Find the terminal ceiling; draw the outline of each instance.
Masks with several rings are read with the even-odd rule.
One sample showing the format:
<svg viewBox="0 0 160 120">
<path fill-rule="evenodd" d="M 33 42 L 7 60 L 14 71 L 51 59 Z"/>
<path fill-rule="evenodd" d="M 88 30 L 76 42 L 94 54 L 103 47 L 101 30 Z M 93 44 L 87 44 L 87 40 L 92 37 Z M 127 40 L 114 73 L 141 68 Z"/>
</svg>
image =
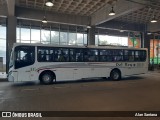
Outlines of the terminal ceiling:
<svg viewBox="0 0 160 120">
<path fill-rule="evenodd" d="M 160 14 L 160 1 L 158 0 L 52 0 L 55 6 L 51 7 L 46 7 L 45 4 L 46 0 L 0 0 L 0 15 L 1 17 L 10 15 L 11 16 L 15 16 L 19 18 L 23 18 L 24 19 L 23 17 L 28 15 L 25 11 L 24 15 L 20 16 L 19 17 L 20 13 L 18 11 L 24 9 L 26 10 L 24 11 L 32 10 L 28 12 L 33 12 L 33 10 L 35 14 L 37 11 L 43 15 L 41 16 L 44 16 L 44 12 L 48 13 L 55 15 L 60 14 L 61 16 L 65 15 L 66 16 L 70 16 L 74 17 L 78 16 L 84 19 L 81 20 L 85 22 L 83 22 L 82 25 L 95 25 L 99 27 L 116 30 L 121 30 L 121 29 L 125 30 L 138 31 L 144 31 L 146 28 L 147 30 L 146 25 L 150 26 L 150 22 L 153 16 L 155 15 L 156 19 L 159 20 Z M 115 16 L 109 16 L 108 14 L 111 9 L 112 5 L 116 14 Z M 82 23 L 77 23 L 73 21 L 73 23 L 68 23 L 69 20 L 63 21 L 61 19 L 60 23 L 75 24 L 81 25 L 80 24 Z M 40 21 L 42 17 L 37 15 L 37 19 L 33 18 L 36 20 Z M 58 19 L 50 22 L 59 22 Z M 85 18 L 89 22 L 84 21 Z M 29 19 L 31 18 L 27 18 L 25 19 Z M 157 31 L 159 31 L 158 28 Z M 2 23 L 2 18 L 1 21 Z"/>
</svg>

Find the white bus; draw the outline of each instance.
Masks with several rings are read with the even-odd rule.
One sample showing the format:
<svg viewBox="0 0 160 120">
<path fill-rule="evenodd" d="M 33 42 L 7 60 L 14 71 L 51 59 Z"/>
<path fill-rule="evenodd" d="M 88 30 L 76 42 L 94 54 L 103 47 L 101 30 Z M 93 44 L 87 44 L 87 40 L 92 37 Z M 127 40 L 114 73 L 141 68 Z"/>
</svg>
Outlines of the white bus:
<svg viewBox="0 0 160 120">
<path fill-rule="evenodd" d="M 15 43 L 13 46 L 10 59 L 8 78 L 9 81 L 19 82 L 20 81 L 27 81 L 40 80 L 44 84 L 50 84 L 57 81 L 77 80 L 85 78 L 100 77 L 104 77 L 109 78 L 113 80 L 120 80 L 122 76 L 127 76 L 141 74 L 148 72 L 148 52 L 146 48 L 142 48 L 138 49 L 137 48 L 119 47 L 97 47 L 89 46 L 85 47 L 73 46 L 58 46 L 38 44 L 33 44 Z"/>
</svg>

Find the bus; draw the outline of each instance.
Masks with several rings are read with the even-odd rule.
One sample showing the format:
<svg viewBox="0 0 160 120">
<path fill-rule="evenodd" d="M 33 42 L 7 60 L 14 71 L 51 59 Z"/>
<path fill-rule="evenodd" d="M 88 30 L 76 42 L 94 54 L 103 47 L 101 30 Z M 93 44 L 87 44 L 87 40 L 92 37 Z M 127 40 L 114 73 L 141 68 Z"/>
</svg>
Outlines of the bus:
<svg viewBox="0 0 160 120">
<path fill-rule="evenodd" d="M 134 48 L 122 47 L 100 46 L 66 46 L 39 44 L 15 43 L 13 46 L 11 53 L 9 66 L 8 79 L 10 81 L 18 82 L 23 81 L 31 81 L 38 80 L 44 84 L 49 84 L 53 83 L 57 81 L 65 81 L 78 80 L 86 78 L 95 78 L 93 77 L 100 78 L 98 77 L 105 78 L 109 78 L 113 80 L 120 80 L 122 77 L 146 73 L 148 70 L 148 52 L 146 48 Z"/>
</svg>

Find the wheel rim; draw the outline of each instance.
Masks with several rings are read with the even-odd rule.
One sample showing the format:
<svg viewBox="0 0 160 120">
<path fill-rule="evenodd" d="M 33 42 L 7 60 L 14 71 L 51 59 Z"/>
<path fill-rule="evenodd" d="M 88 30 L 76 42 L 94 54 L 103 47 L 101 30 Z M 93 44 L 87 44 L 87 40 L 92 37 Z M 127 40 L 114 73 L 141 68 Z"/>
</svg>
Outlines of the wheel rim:
<svg viewBox="0 0 160 120">
<path fill-rule="evenodd" d="M 43 74 L 42 80 L 43 78 L 43 82 L 48 83 L 51 81 L 51 76 L 47 74 L 45 74 L 44 76 Z"/>
<path fill-rule="evenodd" d="M 113 73 L 113 79 L 117 80 L 118 78 L 119 80 L 119 73 L 115 71 Z"/>
</svg>

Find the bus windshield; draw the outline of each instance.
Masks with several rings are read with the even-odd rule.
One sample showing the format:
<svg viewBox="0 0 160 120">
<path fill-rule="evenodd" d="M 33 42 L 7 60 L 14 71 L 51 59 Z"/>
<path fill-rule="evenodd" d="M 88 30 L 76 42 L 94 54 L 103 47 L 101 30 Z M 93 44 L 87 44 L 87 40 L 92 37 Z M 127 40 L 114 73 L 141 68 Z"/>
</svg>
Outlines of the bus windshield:
<svg viewBox="0 0 160 120">
<path fill-rule="evenodd" d="M 18 46 L 16 47 L 15 48 L 15 69 L 21 68 L 26 66 L 33 65 L 35 60 L 35 47 L 33 46 Z"/>
</svg>

